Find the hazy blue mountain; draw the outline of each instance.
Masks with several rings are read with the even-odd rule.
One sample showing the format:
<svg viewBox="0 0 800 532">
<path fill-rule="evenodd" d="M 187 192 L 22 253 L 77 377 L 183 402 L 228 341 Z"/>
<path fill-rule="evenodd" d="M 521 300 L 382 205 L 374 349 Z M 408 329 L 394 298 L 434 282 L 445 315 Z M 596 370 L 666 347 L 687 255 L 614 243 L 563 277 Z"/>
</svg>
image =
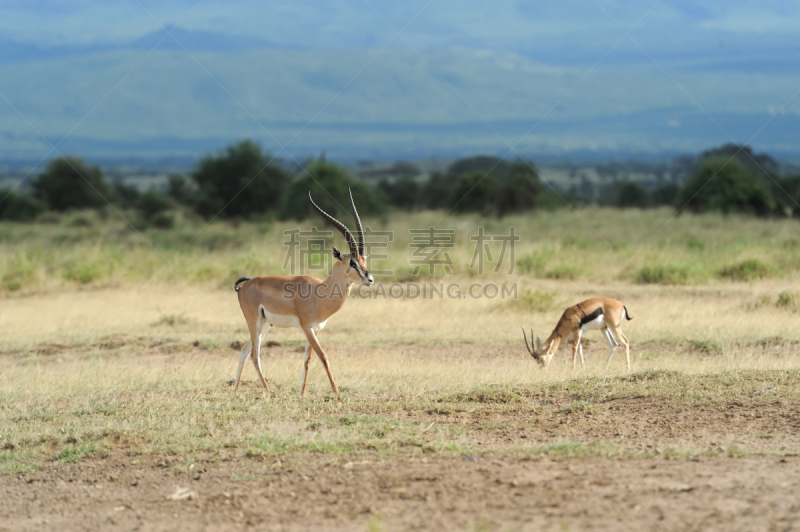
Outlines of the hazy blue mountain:
<svg viewBox="0 0 800 532">
<path fill-rule="evenodd" d="M 0 158 L 22 159 L 44 157 L 53 150 L 99 156 L 189 156 L 247 136 L 262 142 L 267 150 L 277 153 L 283 145 L 294 158 L 327 149 L 329 155 L 349 158 L 454 156 L 477 152 L 551 154 L 605 151 L 650 154 L 662 151 L 698 151 L 721 142 L 752 142 L 761 150 L 800 152 L 800 97 L 800 46 L 795 38 L 800 8 L 783 2 L 767 2 L 756 8 L 745 2 L 700 6 L 687 2 L 502 1 L 486 3 L 447 0 L 398 2 L 361 0 L 277 2 L 244 2 L 231 6 L 215 0 L 114 4 L 85 0 L 70 3 L 5 1 L 0 36 Z"/>
</svg>

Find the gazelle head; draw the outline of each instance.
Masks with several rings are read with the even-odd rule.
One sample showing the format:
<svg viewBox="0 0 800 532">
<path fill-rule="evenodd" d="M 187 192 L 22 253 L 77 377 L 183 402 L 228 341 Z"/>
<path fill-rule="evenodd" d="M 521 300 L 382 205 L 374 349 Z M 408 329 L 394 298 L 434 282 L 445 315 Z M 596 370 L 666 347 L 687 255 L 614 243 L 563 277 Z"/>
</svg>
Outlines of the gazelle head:
<svg viewBox="0 0 800 532">
<path fill-rule="evenodd" d="M 363 229 L 353 199 L 351 190 L 349 192 L 350 204 L 358 237 L 358 243 L 346 226 L 328 214 L 315 204 L 309 191 L 309 199 L 314 208 L 344 236 L 349 246 L 349 253 L 345 254 L 333 246 L 333 255 L 336 260 L 332 273 L 338 273 L 337 269 L 343 269 L 343 274 L 346 280 L 353 282 L 359 281 L 368 286 L 374 283 L 373 276 L 367 271 Z"/>
<path fill-rule="evenodd" d="M 531 355 L 542 367 L 546 366 L 549 359 L 547 356 L 547 353 L 542 353 L 542 344 L 540 338 L 536 336 L 536 345 L 532 347 L 528 344 L 528 340 L 525 331 L 524 326 L 522 329 L 526 347 L 528 351 Z M 534 335 L 531 329 L 531 345 L 534 341 Z"/>
</svg>

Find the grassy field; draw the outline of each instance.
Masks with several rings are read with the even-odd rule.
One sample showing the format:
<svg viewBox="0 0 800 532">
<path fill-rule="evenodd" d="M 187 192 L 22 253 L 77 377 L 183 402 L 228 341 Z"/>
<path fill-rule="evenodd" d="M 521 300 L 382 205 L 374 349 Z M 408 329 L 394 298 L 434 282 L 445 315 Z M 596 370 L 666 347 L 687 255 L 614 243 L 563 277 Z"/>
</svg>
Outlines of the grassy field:
<svg viewBox="0 0 800 532">
<path fill-rule="evenodd" d="M 800 383 L 800 236 L 798 221 L 709 216 L 673 216 L 669 211 L 584 210 L 540 213 L 497 221 L 428 212 L 379 220 L 374 229 L 394 231 L 389 257 L 370 266 L 394 271 L 384 282 L 506 283 L 517 286 L 517 298 L 353 298 L 320 335 L 342 393 L 333 397 L 320 363 L 312 362 L 309 397 L 299 397 L 303 340 L 298 330 L 270 330 L 263 356 L 270 391 L 257 388 L 251 364 L 245 366 L 243 389 L 234 394 L 231 385 L 246 327 L 230 284 L 238 276 L 281 272 L 285 256 L 283 231 L 294 226 L 306 230 L 310 223 L 210 224 L 188 221 L 172 230 L 135 232 L 116 220 L 83 213 L 65 216 L 58 225 L 0 225 L 0 479 L 43 474 L 86 463 L 101 468 L 123 457 L 127 464 L 167 463 L 170 474 L 194 478 L 197 463 L 209 470 L 237 460 L 236 474 L 255 481 L 268 464 L 347 464 L 370 460 L 402 465 L 426 457 L 436 460 L 495 460 L 518 465 L 530 460 L 620 460 L 634 468 L 644 460 L 726 459 L 733 460 L 790 457 L 800 452 L 797 388 Z M 632 343 L 632 373 L 624 372 L 624 351 L 618 350 L 608 375 L 601 372 L 608 349 L 598 332 L 586 335 L 587 370 L 572 372 L 569 346 L 563 347 L 550 368 L 542 372 L 524 350 L 520 329 L 523 324 L 545 338 L 566 306 L 599 294 L 623 300 L 634 319 L 622 326 Z M 454 228 L 453 276 L 412 275 L 409 228 Z M 515 251 L 515 271 L 479 275 L 469 268 L 479 223 L 488 234 L 508 234 L 509 225 L 522 237 Z M 412 524 L 388 506 L 384 511 L 341 522 L 341 526 L 404 528 Z M 478 528 L 483 518 L 503 529 L 493 512 L 453 521 L 455 529 Z"/>
</svg>

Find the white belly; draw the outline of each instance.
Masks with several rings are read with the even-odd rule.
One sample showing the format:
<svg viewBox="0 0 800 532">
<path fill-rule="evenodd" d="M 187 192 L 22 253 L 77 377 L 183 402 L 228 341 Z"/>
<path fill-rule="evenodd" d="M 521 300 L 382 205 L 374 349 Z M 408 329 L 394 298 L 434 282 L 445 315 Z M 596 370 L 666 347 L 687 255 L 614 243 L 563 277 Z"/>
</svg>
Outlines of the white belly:
<svg viewBox="0 0 800 532">
<path fill-rule="evenodd" d="M 274 327 L 286 328 L 289 327 L 300 327 L 299 321 L 297 317 L 293 315 L 272 314 L 261 305 L 260 310 L 265 318 L 265 321 Z"/>
<path fill-rule="evenodd" d="M 591 330 L 597 330 L 605 328 L 605 322 L 604 315 L 601 314 L 595 319 L 589 322 L 588 322 L 581 326 L 581 331 L 583 332 Z"/>
</svg>

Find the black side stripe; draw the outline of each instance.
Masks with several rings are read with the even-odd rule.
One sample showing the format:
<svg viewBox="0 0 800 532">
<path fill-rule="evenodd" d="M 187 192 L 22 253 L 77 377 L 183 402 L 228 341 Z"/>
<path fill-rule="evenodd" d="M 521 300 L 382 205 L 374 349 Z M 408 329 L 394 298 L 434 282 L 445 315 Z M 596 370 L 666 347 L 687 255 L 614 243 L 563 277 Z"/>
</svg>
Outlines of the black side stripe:
<svg viewBox="0 0 800 532">
<path fill-rule="evenodd" d="M 601 306 L 593 312 L 580 320 L 580 325 L 581 327 L 587 323 L 591 322 L 598 318 L 598 317 L 603 315 L 603 310 Z"/>
</svg>

